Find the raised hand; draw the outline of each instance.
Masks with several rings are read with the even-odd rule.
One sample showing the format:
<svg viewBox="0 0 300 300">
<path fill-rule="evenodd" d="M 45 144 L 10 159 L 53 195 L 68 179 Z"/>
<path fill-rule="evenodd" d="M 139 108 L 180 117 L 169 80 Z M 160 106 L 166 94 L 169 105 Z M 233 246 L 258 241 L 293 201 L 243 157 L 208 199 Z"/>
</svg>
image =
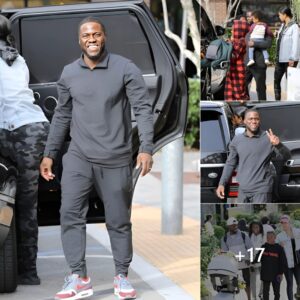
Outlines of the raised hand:
<svg viewBox="0 0 300 300">
<path fill-rule="evenodd" d="M 280 143 L 280 139 L 272 132 L 272 129 L 270 129 L 267 131 L 266 132 L 269 138 L 271 144 L 275 146 L 279 144 Z"/>
</svg>

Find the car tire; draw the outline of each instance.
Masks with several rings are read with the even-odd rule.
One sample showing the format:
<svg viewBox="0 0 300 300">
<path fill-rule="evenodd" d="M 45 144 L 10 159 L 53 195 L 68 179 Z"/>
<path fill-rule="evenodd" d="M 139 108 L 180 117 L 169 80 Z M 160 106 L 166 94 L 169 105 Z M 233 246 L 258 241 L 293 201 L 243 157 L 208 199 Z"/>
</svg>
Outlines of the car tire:
<svg viewBox="0 0 300 300">
<path fill-rule="evenodd" d="M 0 247 L 0 293 L 10 293 L 15 291 L 17 286 L 17 244 L 15 211 L 14 207 L 10 205 L 13 209 L 13 216 L 11 222 L 9 231 L 7 236 L 4 242 Z M 16 174 L 14 174 L 5 179 L 5 183 L 2 188 L 1 192 L 11 198 L 15 198 L 16 186 Z"/>
<path fill-rule="evenodd" d="M 10 293 L 15 291 L 17 286 L 17 254 L 16 237 L 16 233 L 15 218 L 13 217 L 11 226 L 7 237 L 3 245 L 0 249 L 0 293 Z"/>
</svg>

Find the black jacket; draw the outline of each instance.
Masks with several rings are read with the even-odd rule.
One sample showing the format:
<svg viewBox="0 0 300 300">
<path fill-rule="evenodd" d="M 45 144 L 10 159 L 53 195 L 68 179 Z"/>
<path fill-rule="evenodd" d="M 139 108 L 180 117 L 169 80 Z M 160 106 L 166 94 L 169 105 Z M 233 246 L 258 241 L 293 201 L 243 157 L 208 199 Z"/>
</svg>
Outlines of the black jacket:
<svg viewBox="0 0 300 300">
<path fill-rule="evenodd" d="M 276 277 L 277 275 L 282 274 L 283 274 L 287 266 L 287 262 L 283 247 L 280 245 L 276 243 L 272 245 L 272 244 L 265 243 L 262 247 L 262 248 L 266 248 L 265 249 L 261 258 L 261 280 L 264 281 L 273 281 Z M 256 257 L 256 261 L 257 261 L 259 254 Z"/>
<path fill-rule="evenodd" d="M 255 47 L 254 55 L 255 65 L 254 65 L 248 68 L 254 67 L 265 68 L 266 68 L 266 63 L 265 65 L 263 54 L 261 50 L 264 49 L 269 49 L 272 45 L 272 38 L 268 36 L 262 41 L 256 42 L 254 42 L 254 49 Z M 245 62 L 246 66 L 249 61 L 249 48 L 248 43 L 250 39 L 250 37 L 249 32 L 246 36 L 246 43 L 247 45 L 245 58 Z"/>
</svg>

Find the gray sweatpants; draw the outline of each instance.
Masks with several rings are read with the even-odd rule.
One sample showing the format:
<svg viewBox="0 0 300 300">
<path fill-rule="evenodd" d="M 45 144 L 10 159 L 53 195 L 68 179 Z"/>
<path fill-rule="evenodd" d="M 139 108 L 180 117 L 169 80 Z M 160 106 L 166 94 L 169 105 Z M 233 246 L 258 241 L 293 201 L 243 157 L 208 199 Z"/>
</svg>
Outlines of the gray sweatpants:
<svg viewBox="0 0 300 300">
<path fill-rule="evenodd" d="M 109 168 L 100 166 L 87 161 L 72 151 L 68 151 L 63 158 L 63 171 L 61 184 L 62 188 L 62 202 L 60 211 L 61 215 L 61 235 L 63 248 L 66 259 L 73 273 L 86 277 L 87 273 L 85 257 L 86 243 L 86 216 L 88 209 L 89 192 L 95 187 L 99 196 L 102 200 L 104 204 L 106 224 L 110 239 L 115 266 L 115 273 L 127 275 L 129 266 L 132 259 L 132 236 L 130 216 L 133 189 L 132 184 L 132 169 L 131 165 L 118 168 Z"/>
<path fill-rule="evenodd" d="M 239 189 L 238 194 L 238 198 L 237 202 L 240 203 L 258 203 L 256 204 L 264 203 L 268 203 L 272 202 L 272 193 L 258 193 L 260 192 L 248 193 L 244 192 Z"/>
</svg>

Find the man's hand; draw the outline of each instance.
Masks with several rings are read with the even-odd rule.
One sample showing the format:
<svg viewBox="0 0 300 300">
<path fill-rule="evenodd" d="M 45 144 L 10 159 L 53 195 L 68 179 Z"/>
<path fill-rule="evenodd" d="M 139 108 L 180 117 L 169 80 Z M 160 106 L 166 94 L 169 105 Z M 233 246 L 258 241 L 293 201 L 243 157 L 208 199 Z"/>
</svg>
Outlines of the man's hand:
<svg viewBox="0 0 300 300">
<path fill-rule="evenodd" d="M 152 167 L 153 163 L 152 155 L 151 155 L 147 153 L 139 153 L 137 159 L 136 169 L 142 167 L 141 176 L 145 176 L 148 172 L 149 173 Z"/>
<path fill-rule="evenodd" d="M 294 67 L 294 61 L 290 60 L 289 61 L 288 63 L 289 67 Z"/>
<path fill-rule="evenodd" d="M 53 159 L 52 159 L 48 157 L 44 157 L 40 165 L 40 173 L 43 178 L 48 181 L 51 180 L 53 180 L 55 176 L 52 172 Z"/>
<path fill-rule="evenodd" d="M 217 196 L 222 199 L 226 198 L 225 197 L 225 187 L 223 185 L 219 185 L 216 191 Z"/>
<path fill-rule="evenodd" d="M 276 146 L 277 145 L 280 143 L 280 139 L 275 135 L 273 133 L 271 129 L 268 130 L 270 131 L 266 131 L 267 134 L 272 145 Z"/>
<path fill-rule="evenodd" d="M 276 277 L 278 283 L 280 283 L 282 281 L 283 275 L 282 274 L 278 274 Z"/>
</svg>

